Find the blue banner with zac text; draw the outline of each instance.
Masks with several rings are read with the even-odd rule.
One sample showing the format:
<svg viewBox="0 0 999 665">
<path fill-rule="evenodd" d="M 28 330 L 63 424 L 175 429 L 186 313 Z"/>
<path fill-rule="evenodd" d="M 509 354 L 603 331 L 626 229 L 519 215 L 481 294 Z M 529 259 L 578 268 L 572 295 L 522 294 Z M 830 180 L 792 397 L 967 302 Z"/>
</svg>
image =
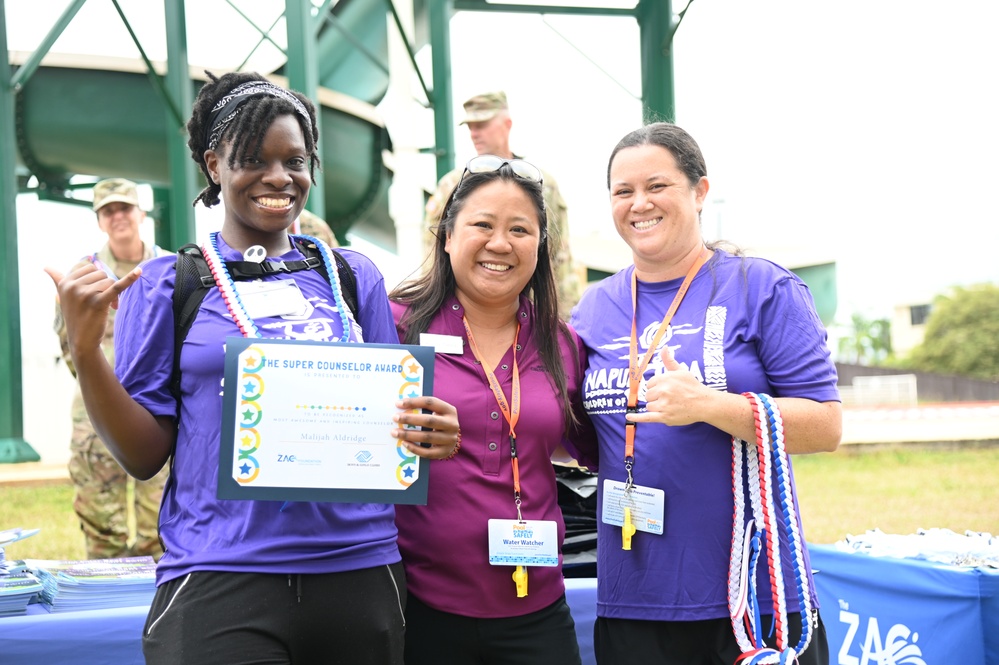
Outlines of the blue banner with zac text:
<svg viewBox="0 0 999 665">
<path fill-rule="evenodd" d="M 809 545 L 809 550 L 823 618 L 829 639 L 830 663 L 837 665 L 994 665 L 999 663 L 999 571 L 934 563 L 922 560 L 881 557 L 842 551 L 832 546 Z"/>
</svg>

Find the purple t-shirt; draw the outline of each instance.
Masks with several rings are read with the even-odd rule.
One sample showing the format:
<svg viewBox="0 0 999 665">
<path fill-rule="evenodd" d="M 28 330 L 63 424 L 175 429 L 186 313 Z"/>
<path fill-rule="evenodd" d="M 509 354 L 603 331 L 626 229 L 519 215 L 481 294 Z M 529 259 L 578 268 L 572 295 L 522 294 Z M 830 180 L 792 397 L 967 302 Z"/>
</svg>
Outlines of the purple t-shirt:
<svg viewBox="0 0 999 665">
<path fill-rule="evenodd" d="M 727 585 L 734 504 L 732 486 L 732 444 L 730 435 L 702 422 L 687 426 L 640 424 L 636 431 L 634 483 L 665 491 L 664 535 L 637 532 L 630 552 L 621 548 L 621 528 L 602 523 L 602 491 L 598 508 L 598 615 L 611 618 L 674 621 L 687 621 L 728 617 Z M 803 282 L 790 272 L 764 259 L 739 258 L 718 250 L 692 282 L 644 376 L 664 371 L 659 352 L 668 344 L 678 362 L 713 389 L 735 393 L 751 392 L 824 401 L 838 401 L 837 376 L 826 342 L 826 330 L 816 315 L 812 298 Z M 588 362 L 582 398 L 599 436 L 599 488 L 607 478 L 624 482 L 625 405 L 628 389 L 628 353 L 633 315 L 630 283 L 633 266 L 588 289 L 570 320 L 587 347 Z M 644 354 L 683 279 L 638 284 L 637 327 L 639 356 Z M 782 540 L 782 557 L 789 594 L 788 611 L 798 611 L 787 543 Z M 758 567 L 757 587 L 765 614 L 772 606 L 764 556 Z M 645 410 L 643 380 L 637 407 Z M 817 606 L 812 579 L 808 580 L 813 603 Z"/>
<path fill-rule="evenodd" d="M 463 354 L 436 353 L 433 395 L 456 406 L 462 431 L 462 446 L 456 458 L 432 462 L 427 506 L 398 505 L 396 509 L 400 548 L 407 575 L 408 591 L 434 609 L 479 619 L 519 616 L 547 608 L 565 593 L 561 567 L 528 567 L 528 596 L 518 599 L 512 576 L 514 567 L 488 564 L 488 519 L 516 519 L 508 424 L 491 390 L 484 371 L 471 352 L 462 321 L 463 308 L 454 298 L 446 302 L 426 332 L 462 338 Z M 516 426 L 523 517 L 528 520 L 551 520 L 557 523 L 559 549 L 564 537 L 564 524 L 557 500 L 557 487 L 550 457 L 560 443 L 575 453 L 574 442 L 567 440 L 560 403 L 533 341 L 533 305 L 522 297 L 518 315 L 521 326 L 518 340 L 522 348 L 517 353 L 521 392 L 520 416 Z M 577 353 L 563 335 L 558 336 L 566 373 L 569 398 L 581 413 L 579 388 L 585 356 L 577 337 Z M 513 351 L 509 349 L 494 371 L 507 399 L 511 397 Z M 394 302 L 391 307 L 398 321 L 406 309 Z"/>
<path fill-rule="evenodd" d="M 159 521 L 166 552 L 157 566 L 158 584 L 194 571 L 219 571 L 294 574 L 340 572 L 399 562 L 393 506 L 381 504 L 318 503 L 245 500 L 221 500 L 216 497 L 222 413 L 222 387 L 225 337 L 240 335 L 216 287 L 209 289 L 185 340 L 181 356 L 181 410 L 173 469 L 163 497 Z M 174 352 L 174 321 L 172 305 L 175 256 L 156 258 L 143 265 L 143 276 L 124 293 L 116 320 L 116 373 L 129 394 L 154 415 L 175 417 L 177 404 L 169 388 Z M 263 336 L 321 341 L 339 341 L 343 326 L 329 284 L 319 271 L 307 270 L 264 279 L 293 278 L 312 308 L 306 319 L 264 318 L 255 321 Z M 340 250 L 356 274 L 360 323 L 366 343 L 398 343 L 382 277 L 371 261 L 355 251 Z M 242 256 L 219 239 L 219 250 L 224 260 L 239 260 Z M 286 261 L 304 259 L 296 248 L 279 257 Z"/>
</svg>

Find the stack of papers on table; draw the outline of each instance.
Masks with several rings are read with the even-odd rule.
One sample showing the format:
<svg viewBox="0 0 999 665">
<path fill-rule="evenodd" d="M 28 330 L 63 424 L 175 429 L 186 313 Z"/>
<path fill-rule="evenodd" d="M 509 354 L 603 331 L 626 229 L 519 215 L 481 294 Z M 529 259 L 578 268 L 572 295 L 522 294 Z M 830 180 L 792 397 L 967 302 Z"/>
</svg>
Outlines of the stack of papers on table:
<svg viewBox="0 0 999 665">
<path fill-rule="evenodd" d="M 24 614 L 28 605 L 42 589 L 42 585 L 36 577 L 26 570 L 23 561 L 14 561 L 6 559 L 5 546 L 9 544 L 36 534 L 40 530 L 15 528 L 0 531 L 0 617 Z"/>
<path fill-rule="evenodd" d="M 24 614 L 28 605 L 35 596 L 42 591 L 43 586 L 35 576 L 28 572 L 0 575 L 0 617 Z"/>
<path fill-rule="evenodd" d="M 40 596 L 43 607 L 52 612 L 87 610 L 147 605 L 151 603 L 155 590 L 155 563 L 151 556 L 110 559 L 62 561 L 40 560 L 25 560 L 26 565 L 38 578 L 43 586 Z"/>
</svg>

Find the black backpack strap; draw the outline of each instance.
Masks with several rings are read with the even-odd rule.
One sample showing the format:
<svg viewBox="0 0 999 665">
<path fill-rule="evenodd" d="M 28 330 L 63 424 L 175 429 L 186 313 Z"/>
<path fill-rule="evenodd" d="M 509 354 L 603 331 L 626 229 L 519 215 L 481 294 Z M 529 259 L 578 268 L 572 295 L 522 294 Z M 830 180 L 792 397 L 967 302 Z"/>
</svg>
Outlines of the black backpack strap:
<svg viewBox="0 0 999 665">
<path fill-rule="evenodd" d="M 349 264 L 340 253 L 335 250 L 331 250 L 336 262 L 342 292 L 345 303 L 348 307 L 353 315 L 355 321 L 358 321 L 358 314 L 357 287 L 356 278 Z"/>
<path fill-rule="evenodd" d="M 200 248 L 197 244 L 189 243 L 180 248 L 177 253 L 175 283 L 173 296 L 174 330 L 174 338 L 175 346 L 170 388 L 179 406 L 180 396 L 180 359 L 182 346 L 204 298 L 215 282 Z"/>
<path fill-rule="evenodd" d="M 263 278 L 268 275 L 281 274 L 288 274 L 302 270 L 318 269 L 324 264 L 319 256 L 308 256 L 305 260 L 295 261 L 267 261 L 261 262 L 239 261 L 226 261 L 226 268 L 233 279 L 237 281 Z M 325 272 L 324 267 L 320 272 Z"/>
</svg>

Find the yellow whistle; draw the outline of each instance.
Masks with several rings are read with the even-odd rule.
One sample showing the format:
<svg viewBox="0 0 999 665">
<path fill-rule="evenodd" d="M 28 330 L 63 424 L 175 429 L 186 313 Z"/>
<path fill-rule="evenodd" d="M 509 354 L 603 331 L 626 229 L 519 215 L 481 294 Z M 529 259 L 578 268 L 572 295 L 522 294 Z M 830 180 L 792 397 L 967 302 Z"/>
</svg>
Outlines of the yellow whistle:
<svg viewBox="0 0 999 665">
<path fill-rule="evenodd" d="M 526 597 L 528 594 L 528 574 L 526 568 L 523 566 L 517 566 L 511 577 L 516 584 L 518 598 Z"/>
<path fill-rule="evenodd" d="M 633 535 L 636 533 L 637 529 L 632 523 L 630 507 L 624 507 L 624 523 L 622 527 L 622 546 L 623 550 L 631 551 L 631 543 Z"/>
</svg>

